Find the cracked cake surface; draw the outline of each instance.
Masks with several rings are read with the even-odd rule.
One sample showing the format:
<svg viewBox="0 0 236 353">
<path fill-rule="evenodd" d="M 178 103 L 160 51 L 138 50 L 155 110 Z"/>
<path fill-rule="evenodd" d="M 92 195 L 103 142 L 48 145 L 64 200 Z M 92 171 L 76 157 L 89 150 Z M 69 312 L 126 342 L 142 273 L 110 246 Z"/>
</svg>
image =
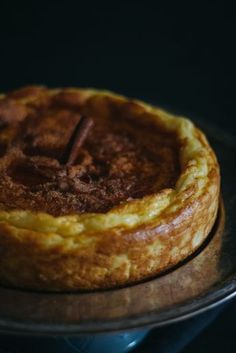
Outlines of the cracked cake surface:
<svg viewBox="0 0 236 353">
<path fill-rule="evenodd" d="M 202 132 L 188 119 L 175 116 L 160 109 L 136 100 L 123 97 L 110 92 L 75 88 L 50 89 L 39 86 L 30 86 L 0 96 L 0 239 L 1 251 L 0 282 L 9 285 L 44 290 L 72 290 L 106 288 L 128 284 L 157 274 L 182 260 L 200 246 L 212 228 L 218 207 L 220 177 L 218 164 L 214 153 Z M 75 130 L 85 117 L 90 119 L 90 125 L 76 149 L 70 164 L 68 160 L 68 148 Z"/>
<path fill-rule="evenodd" d="M 2 144 L 2 148 L 5 152 L 0 161 L 0 204 L 3 209 L 27 209 L 45 212 L 58 216 L 71 213 L 100 212 L 105 212 L 120 204 L 175 185 L 179 172 L 178 140 L 174 133 L 159 130 L 153 123 L 145 124 L 125 116 L 125 112 L 114 113 L 110 119 L 93 116 L 94 125 L 81 148 L 73 165 L 68 166 L 62 162 L 62 157 L 74 128 L 83 113 L 83 107 L 77 106 L 74 97 L 75 93 L 65 90 L 55 95 L 45 94 L 42 103 L 32 104 L 31 100 L 23 105 L 7 97 L 0 102 L 0 112 L 7 117 L 4 134 L 9 134 L 14 128 L 14 137 Z M 71 100 L 62 105 L 61 100 L 65 97 Z M 24 110 L 24 117 L 19 114 Z"/>
</svg>

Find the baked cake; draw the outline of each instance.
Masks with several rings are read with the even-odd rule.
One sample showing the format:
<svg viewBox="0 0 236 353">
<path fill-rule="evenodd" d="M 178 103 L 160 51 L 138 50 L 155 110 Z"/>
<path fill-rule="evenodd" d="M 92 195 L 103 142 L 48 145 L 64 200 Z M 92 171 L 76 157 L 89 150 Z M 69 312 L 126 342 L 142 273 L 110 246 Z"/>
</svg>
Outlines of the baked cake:
<svg viewBox="0 0 236 353">
<path fill-rule="evenodd" d="M 163 110 L 133 99 L 129 99 L 111 92 L 76 88 L 49 89 L 39 86 L 30 86 L 0 96 L 0 281 L 3 285 L 41 290 L 60 291 L 90 290 L 127 285 L 156 275 L 185 259 L 201 245 L 211 230 L 217 214 L 219 200 L 220 174 L 216 157 L 204 134 L 188 119 L 173 115 Z"/>
</svg>

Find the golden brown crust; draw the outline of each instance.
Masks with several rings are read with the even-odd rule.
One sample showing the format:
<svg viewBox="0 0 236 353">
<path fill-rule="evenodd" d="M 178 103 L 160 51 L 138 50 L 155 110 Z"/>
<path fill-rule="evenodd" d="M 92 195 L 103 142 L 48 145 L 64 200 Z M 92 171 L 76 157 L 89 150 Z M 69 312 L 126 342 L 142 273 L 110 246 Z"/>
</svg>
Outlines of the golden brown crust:
<svg viewBox="0 0 236 353">
<path fill-rule="evenodd" d="M 156 124 L 161 129 L 176 132 L 180 145 L 180 154 L 181 174 L 174 188 L 165 189 L 142 198 L 124 203 L 105 213 L 87 213 L 80 215 L 74 214 L 58 217 L 43 213 L 34 213 L 29 210 L 0 211 L 0 247 L 1 251 L 0 270 L 0 279 L 2 283 L 13 286 L 43 290 L 70 290 L 108 288 L 132 283 L 157 274 L 184 259 L 200 246 L 209 233 L 214 223 L 218 208 L 220 176 L 217 160 L 203 133 L 199 130 L 187 119 L 173 116 L 157 108 L 107 92 L 100 92 L 90 89 L 85 90 L 69 89 L 68 92 L 81 92 L 81 98 L 79 104 L 84 106 L 84 113 L 109 116 L 115 112 L 125 114 L 132 119 L 142 119 Z M 30 99 L 34 105 L 38 102 L 27 92 L 27 98 L 23 95 L 18 98 L 20 105 Z M 43 92 L 36 90 L 36 95 L 43 99 Z M 57 94 L 61 90 L 51 90 L 50 94 Z"/>
</svg>

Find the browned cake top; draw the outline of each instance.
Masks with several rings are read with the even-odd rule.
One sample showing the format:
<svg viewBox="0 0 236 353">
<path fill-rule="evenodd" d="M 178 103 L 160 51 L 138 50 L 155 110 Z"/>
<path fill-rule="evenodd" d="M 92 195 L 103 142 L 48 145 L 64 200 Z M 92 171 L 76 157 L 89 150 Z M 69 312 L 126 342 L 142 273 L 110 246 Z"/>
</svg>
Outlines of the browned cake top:
<svg viewBox="0 0 236 353">
<path fill-rule="evenodd" d="M 175 185 L 180 171 L 178 153 L 178 144 L 176 136 L 172 133 L 162 130 L 150 122 L 143 122 L 129 118 L 125 115 L 113 114 L 110 119 L 92 116 L 93 124 L 83 144 L 80 148 L 75 161 L 72 165 L 66 165 L 65 158 L 65 153 L 74 130 L 81 118 L 85 102 L 81 99 L 81 93 L 64 89 L 52 95 L 46 88 L 38 87 L 30 87 L 11 93 L 0 100 L 0 199 L 0 208 L 5 210 L 18 209 L 46 212 L 56 216 L 74 213 L 95 212 L 105 212 L 119 204 Z"/>
</svg>

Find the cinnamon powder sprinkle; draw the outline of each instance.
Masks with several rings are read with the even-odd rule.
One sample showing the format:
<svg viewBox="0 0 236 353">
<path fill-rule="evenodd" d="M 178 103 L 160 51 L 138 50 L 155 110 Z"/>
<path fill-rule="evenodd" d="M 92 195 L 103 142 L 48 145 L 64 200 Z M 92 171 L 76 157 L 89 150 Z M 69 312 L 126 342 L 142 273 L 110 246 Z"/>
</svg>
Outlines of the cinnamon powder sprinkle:
<svg viewBox="0 0 236 353">
<path fill-rule="evenodd" d="M 97 117 L 94 109 L 91 118 L 89 110 L 83 107 L 84 98 L 81 93 L 64 89 L 52 97 L 48 92 L 46 88 L 39 90 L 32 88 L 27 88 L 4 98 L 4 102 L 0 103 L 0 123 L 8 124 L 0 130 L 0 209 L 8 210 L 13 209 L 27 209 L 38 212 L 45 212 L 57 216 L 75 213 L 80 214 L 86 212 L 107 212 L 113 207 L 133 199 L 139 198 L 165 188 L 173 187 L 179 175 L 180 170 L 177 137 L 172 133 L 162 131 L 154 125 L 147 122 L 142 122 L 138 119 L 127 119 L 128 109 L 127 103 L 124 113 L 114 111 L 109 118 L 104 118 L 100 112 Z M 30 97 L 29 102 L 23 104 L 20 100 L 25 96 Z M 6 136 L 10 137 L 6 145 Z"/>
</svg>

